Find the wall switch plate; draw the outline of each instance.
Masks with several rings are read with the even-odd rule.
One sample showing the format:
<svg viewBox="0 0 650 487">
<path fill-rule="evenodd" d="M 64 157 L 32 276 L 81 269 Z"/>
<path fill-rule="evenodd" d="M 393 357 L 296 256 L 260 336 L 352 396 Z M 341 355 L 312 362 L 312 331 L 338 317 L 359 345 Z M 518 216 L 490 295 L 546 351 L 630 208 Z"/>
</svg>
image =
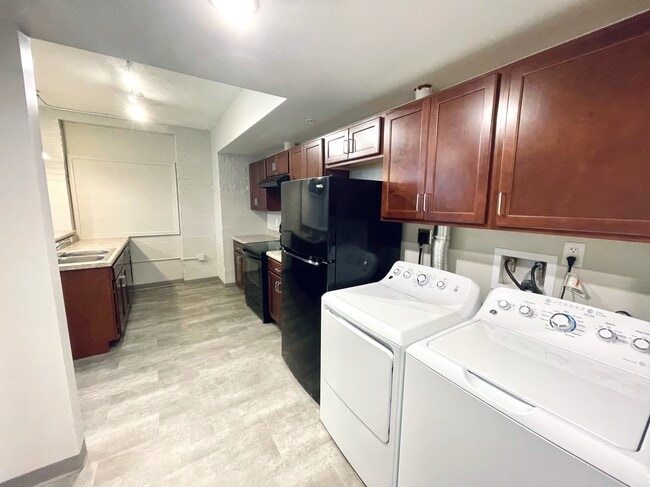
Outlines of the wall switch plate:
<svg viewBox="0 0 650 487">
<path fill-rule="evenodd" d="M 583 264 L 585 249 L 586 245 L 584 243 L 568 242 L 564 242 L 564 249 L 562 255 L 562 265 L 567 266 L 567 257 L 572 256 L 577 258 L 572 268 L 581 268 Z"/>
<path fill-rule="evenodd" d="M 515 284 L 508 277 L 504 269 L 504 265 L 511 257 L 517 260 L 514 266 L 510 268 L 516 278 L 520 283 L 525 280 L 530 278 L 530 270 L 536 262 L 542 262 L 544 266 L 544 271 L 536 276 L 538 278 L 537 283 L 542 290 L 544 295 L 551 296 L 554 294 L 555 279 L 557 268 L 557 257 L 548 255 L 531 253 L 523 251 L 495 248 L 491 284 L 491 288 L 502 287 L 516 288 Z"/>
</svg>

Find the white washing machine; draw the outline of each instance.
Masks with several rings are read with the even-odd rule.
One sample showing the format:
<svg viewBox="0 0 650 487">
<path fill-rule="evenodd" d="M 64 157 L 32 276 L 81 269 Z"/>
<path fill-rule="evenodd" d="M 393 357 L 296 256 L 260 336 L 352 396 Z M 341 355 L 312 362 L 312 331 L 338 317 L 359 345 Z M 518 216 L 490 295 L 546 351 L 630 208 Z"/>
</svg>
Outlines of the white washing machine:
<svg viewBox="0 0 650 487">
<path fill-rule="evenodd" d="M 499 287 L 491 292 L 476 317 L 441 334 L 414 344 L 407 350 L 399 478 L 399 486 L 525 486 L 650 486 L 650 439 L 646 438 L 650 411 L 650 323 L 580 304 Z"/>
<path fill-rule="evenodd" d="M 320 414 L 321 420 L 340 449 L 361 478 L 370 487 L 396 485 L 405 347 L 425 337 L 441 331 L 461 322 L 477 312 L 479 305 L 479 286 L 471 280 L 448 272 L 404 262 L 397 262 L 380 282 L 329 292 L 324 295 L 322 301 L 321 354 L 321 391 Z"/>
</svg>

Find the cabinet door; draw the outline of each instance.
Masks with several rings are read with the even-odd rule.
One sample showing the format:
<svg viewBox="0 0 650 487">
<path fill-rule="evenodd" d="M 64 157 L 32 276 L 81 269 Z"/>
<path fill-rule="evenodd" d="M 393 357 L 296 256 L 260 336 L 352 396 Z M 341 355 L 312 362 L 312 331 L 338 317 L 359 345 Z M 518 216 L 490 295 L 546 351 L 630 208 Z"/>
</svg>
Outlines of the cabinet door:
<svg viewBox="0 0 650 487">
<path fill-rule="evenodd" d="M 304 146 L 300 146 L 296 147 L 289 150 L 289 164 L 290 170 L 289 172 L 291 180 L 303 179 L 307 177 L 307 167 L 306 163 L 305 156 Z"/>
<path fill-rule="evenodd" d="M 326 165 L 346 161 L 348 158 L 349 149 L 348 130 L 346 129 L 327 135 L 324 139 L 325 152 L 324 161 Z"/>
<path fill-rule="evenodd" d="M 278 174 L 277 170 L 277 166 L 276 157 L 275 155 L 272 156 L 265 159 L 265 169 L 266 175 L 270 176 Z"/>
<path fill-rule="evenodd" d="M 256 210 L 266 210 L 267 203 L 266 202 L 266 191 L 259 188 L 259 182 L 266 178 L 265 160 L 260 160 L 262 161 L 255 162 L 249 165 L 249 179 L 251 203 L 251 209 Z"/>
<path fill-rule="evenodd" d="M 275 155 L 276 170 L 275 174 L 289 174 L 289 150 L 284 151 L 279 153 Z"/>
<path fill-rule="evenodd" d="M 309 178 L 323 176 L 323 139 L 317 139 L 309 143 L 305 144 L 306 177 Z"/>
<path fill-rule="evenodd" d="M 498 190 L 499 194 L 496 223 L 503 226 L 644 236 L 650 236 L 650 198 L 646 198 L 650 176 L 650 145 L 647 140 L 650 120 L 650 35 L 646 16 L 645 25 L 641 21 L 611 29 L 534 56 L 510 70 L 510 83 Z"/>
<path fill-rule="evenodd" d="M 281 321 L 281 304 L 282 292 L 281 287 L 282 279 L 276 274 L 272 272 L 267 272 L 268 286 L 268 293 L 269 313 L 273 320 L 280 326 Z"/>
<path fill-rule="evenodd" d="M 426 159 L 428 126 L 431 102 L 429 98 L 424 98 L 390 112 L 384 117 L 384 152 L 382 198 L 382 217 L 386 218 L 411 220 L 422 219 L 423 200 Z"/>
<path fill-rule="evenodd" d="M 243 289 L 244 285 L 243 280 L 243 256 L 241 252 L 234 251 L 234 260 L 235 278 L 236 284 L 238 288 Z"/>
<path fill-rule="evenodd" d="M 381 116 L 363 123 L 353 126 L 348 129 L 349 143 L 349 159 L 366 157 L 376 155 L 381 152 Z"/>
<path fill-rule="evenodd" d="M 490 160 L 491 154 L 497 75 L 493 74 L 452 88 L 437 94 L 431 98 L 431 108 L 426 176 L 426 193 L 423 205 L 425 220 L 454 223 L 485 223 L 486 214 Z"/>
</svg>

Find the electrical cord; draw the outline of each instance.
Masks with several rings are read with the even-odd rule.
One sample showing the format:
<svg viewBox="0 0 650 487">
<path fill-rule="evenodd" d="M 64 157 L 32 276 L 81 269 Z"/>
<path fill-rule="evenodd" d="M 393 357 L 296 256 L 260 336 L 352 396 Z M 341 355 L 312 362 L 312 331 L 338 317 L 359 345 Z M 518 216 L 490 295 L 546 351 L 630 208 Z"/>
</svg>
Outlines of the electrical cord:
<svg viewBox="0 0 650 487">
<path fill-rule="evenodd" d="M 541 270 L 543 269 L 543 263 L 542 263 L 538 261 L 534 263 L 533 267 L 531 269 L 531 278 L 530 280 L 532 285 L 531 289 L 533 293 L 539 294 L 543 294 L 542 290 L 538 287 L 536 280 L 536 274 L 538 269 Z"/>
<path fill-rule="evenodd" d="M 512 258 L 508 258 L 504 263 L 504 269 L 506 273 L 508 276 L 518 289 L 525 291 L 524 287 L 522 287 L 522 286 L 514 276 L 510 270 L 509 265 L 510 263 L 514 263 L 514 259 Z"/>
<path fill-rule="evenodd" d="M 419 249 L 418 264 L 422 264 L 423 249 L 423 245 L 421 244 L 419 244 Z"/>
<path fill-rule="evenodd" d="M 566 283 L 566 276 L 571 272 L 572 268 L 576 261 L 576 257 L 572 256 L 568 256 L 567 259 L 567 264 L 568 268 L 567 272 L 565 276 L 565 283 Z M 560 297 L 560 299 L 563 299 L 566 291 L 566 284 L 565 285 L 564 283 Z"/>
</svg>

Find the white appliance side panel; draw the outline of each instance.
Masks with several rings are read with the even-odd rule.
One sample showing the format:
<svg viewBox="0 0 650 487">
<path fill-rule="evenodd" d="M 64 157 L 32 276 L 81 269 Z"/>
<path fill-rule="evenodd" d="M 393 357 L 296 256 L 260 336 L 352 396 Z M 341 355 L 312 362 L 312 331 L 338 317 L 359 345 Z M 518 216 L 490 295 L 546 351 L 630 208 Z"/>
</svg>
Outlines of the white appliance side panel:
<svg viewBox="0 0 650 487">
<path fill-rule="evenodd" d="M 389 430 L 392 384 L 393 352 L 361 332 L 353 326 L 325 309 L 323 313 L 321 343 L 321 377 L 365 425 L 384 443 L 389 442 Z"/>
<path fill-rule="evenodd" d="M 389 487 L 396 484 L 396 439 L 393 435 L 388 443 L 382 442 L 359 420 L 341 400 L 326 382 L 321 381 L 320 416 L 321 420 L 340 450 L 365 484 L 374 487 Z"/>
<path fill-rule="evenodd" d="M 480 486 L 484 487 L 523 486 L 529 487 L 622 486 L 619 482 L 538 436 L 442 377 L 407 354 L 399 467 L 399 485 L 403 487 L 441 485 L 448 487 Z"/>
</svg>

